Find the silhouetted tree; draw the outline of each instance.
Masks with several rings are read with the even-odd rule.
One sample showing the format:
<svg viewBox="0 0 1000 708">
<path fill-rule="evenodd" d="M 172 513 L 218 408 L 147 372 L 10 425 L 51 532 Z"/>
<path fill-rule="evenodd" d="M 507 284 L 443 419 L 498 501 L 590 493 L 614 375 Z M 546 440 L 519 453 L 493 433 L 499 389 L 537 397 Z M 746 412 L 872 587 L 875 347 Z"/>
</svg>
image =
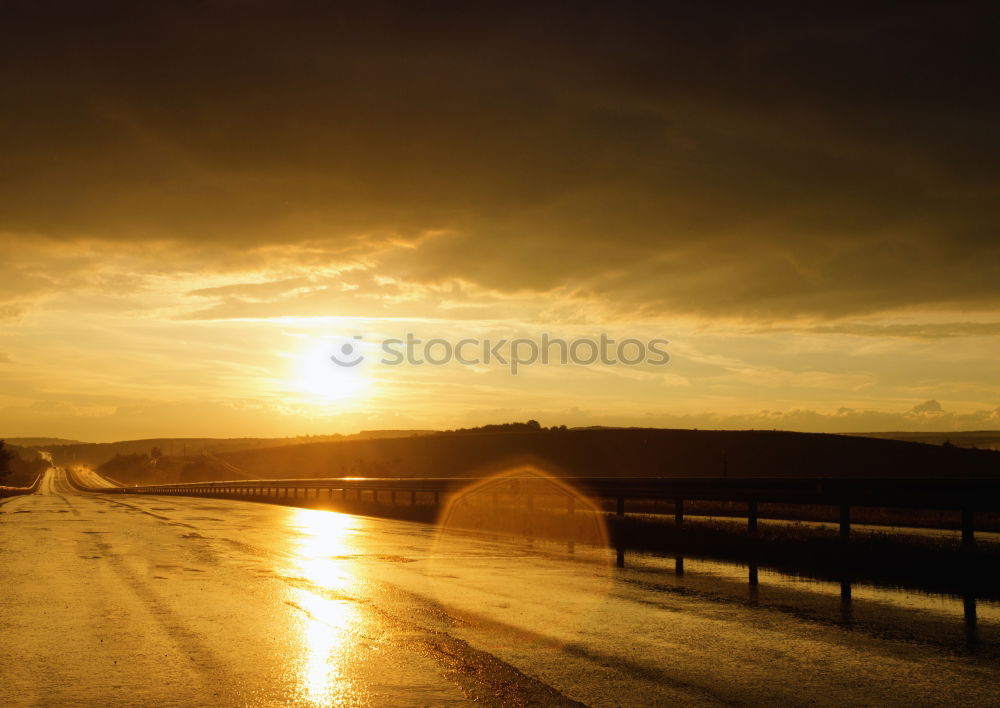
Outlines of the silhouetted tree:
<svg viewBox="0 0 1000 708">
<path fill-rule="evenodd" d="M 538 421 L 532 419 L 526 422 L 517 422 L 498 424 L 491 424 L 470 428 L 462 428 L 446 431 L 453 433 L 497 432 L 522 432 L 541 431 L 542 429 Z"/>
<path fill-rule="evenodd" d="M 154 460 L 158 460 L 163 455 L 161 447 L 155 447 L 155 446 L 151 448 L 150 454 L 150 458 Z"/>
</svg>

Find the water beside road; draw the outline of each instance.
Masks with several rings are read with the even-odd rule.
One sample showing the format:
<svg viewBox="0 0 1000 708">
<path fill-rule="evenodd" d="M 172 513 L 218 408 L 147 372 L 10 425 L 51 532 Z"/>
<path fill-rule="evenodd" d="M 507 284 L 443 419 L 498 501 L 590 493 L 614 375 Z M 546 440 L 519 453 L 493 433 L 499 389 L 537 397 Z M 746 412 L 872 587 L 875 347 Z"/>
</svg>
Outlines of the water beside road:
<svg viewBox="0 0 1000 708">
<path fill-rule="evenodd" d="M 40 493 L 0 503 L 0 562 L 4 592 L 0 629 L 0 702 L 21 706 L 190 705 L 309 706 L 486 704 L 616 706 L 749 704 L 824 705 L 1000 705 L 1000 607 L 979 601 L 972 622 L 964 599 L 864 586 L 812 581 L 732 564 L 629 553 L 625 568 L 616 568 L 614 551 L 554 544 L 515 542 L 466 534 L 439 534 L 432 526 L 256 503 L 190 498 L 76 494 L 59 470 L 46 477 Z"/>
</svg>

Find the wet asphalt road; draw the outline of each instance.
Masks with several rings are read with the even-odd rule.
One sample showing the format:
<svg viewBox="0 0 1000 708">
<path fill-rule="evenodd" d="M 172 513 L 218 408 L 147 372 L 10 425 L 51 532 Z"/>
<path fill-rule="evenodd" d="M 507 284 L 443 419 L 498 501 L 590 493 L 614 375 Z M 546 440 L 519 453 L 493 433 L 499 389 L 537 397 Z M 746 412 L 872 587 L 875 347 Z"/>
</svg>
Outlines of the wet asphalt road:
<svg viewBox="0 0 1000 708">
<path fill-rule="evenodd" d="M 879 596 L 855 603 L 853 621 L 846 622 L 833 597 L 785 582 L 748 590 L 724 571 L 675 575 L 653 562 L 616 570 L 612 552 L 580 548 L 570 557 L 565 548 L 440 532 L 431 526 L 248 502 L 77 493 L 58 469 L 45 478 L 40 493 L 0 502 L 0 704 L 18 706 L 337 706 L 558 705 L 625 706 L 672 705 L 1000 705 L 1000 667 L 991 654 L 960 650 L 961 623 L 919 602 L 897 605 Z M 979 627 L 985 638 L 992 630 L 988 615 Z"/>
</svg>

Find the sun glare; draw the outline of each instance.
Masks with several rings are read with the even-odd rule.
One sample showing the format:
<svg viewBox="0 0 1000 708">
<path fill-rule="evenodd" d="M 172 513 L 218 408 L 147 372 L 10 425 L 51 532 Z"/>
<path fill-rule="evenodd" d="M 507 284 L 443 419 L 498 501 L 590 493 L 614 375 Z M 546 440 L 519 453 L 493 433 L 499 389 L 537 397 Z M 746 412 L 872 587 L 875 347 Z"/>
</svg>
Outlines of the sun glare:
<svg viewBox="0 0 1000 708">
<path fill-rule="evenodd" d="M 305 585 L 291 588 L 288 603 L 300 610 L 298 638 L 301 651 L 299 666 L 300 694 L 306 704 L 319 707 L 346 705 L 350 697 L 363 695 L 363 688 L 355 685 L 351 668 L 362 660 L 365 650 L 358 638 L 364 630 L 363 618 L 350 594 L 359 582 L 354 572 L 354 561 L 350 558 L 356 551 L 352 541 L 364 524 L 356 517 L 330 512 L 302 509 L 292 512 L 288 521 L 290 528 L 297 532 L 295 544 L 289 549 L 293 560 L 292 574 L 302 578 Z"/>
<path fill-rule="evenodd" d="M 330 339 L 311 341 L 294 356 L 294 385 L 295 389 L 320 402 L 333 402 L 357 399 L 364 395 L 370 384 L 359 345 L 354 342 Z"/>
</svg>

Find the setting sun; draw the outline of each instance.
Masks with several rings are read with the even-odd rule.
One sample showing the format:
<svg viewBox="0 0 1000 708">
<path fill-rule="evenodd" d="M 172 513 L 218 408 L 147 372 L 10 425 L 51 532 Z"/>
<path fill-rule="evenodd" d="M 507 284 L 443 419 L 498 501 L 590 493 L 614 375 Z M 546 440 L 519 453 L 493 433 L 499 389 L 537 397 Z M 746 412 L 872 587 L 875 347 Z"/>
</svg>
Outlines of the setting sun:
<svg viewBox="0 0 1000 708">
<path fill-rule="evenodd" d="M 371 382 L 365 368 L 359 346 L 338 338 L 322 338 L 306 341 L 292 359 L 293 387 L 307 397 L 311 403 L 328 403 L 359 400 L 363 398 L 371 387 Z"/>
</svg>

